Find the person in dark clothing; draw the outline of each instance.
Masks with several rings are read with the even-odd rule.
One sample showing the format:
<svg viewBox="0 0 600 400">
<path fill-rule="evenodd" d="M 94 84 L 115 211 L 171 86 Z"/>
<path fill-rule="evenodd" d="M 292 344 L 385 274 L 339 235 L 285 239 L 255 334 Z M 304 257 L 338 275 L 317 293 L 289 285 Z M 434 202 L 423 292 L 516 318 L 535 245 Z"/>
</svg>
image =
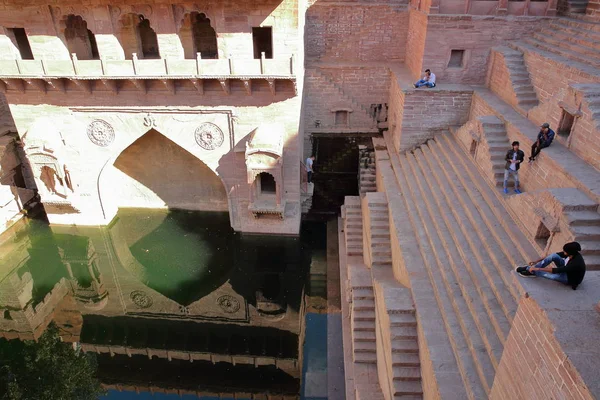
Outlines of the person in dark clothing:
<svg viewBox="0 0 600 400">
<path fill-rule="evenodd" d="M 505 157 L 505 162 L 506 160 L 504 175 L 503 188 L 505 194 L 509 193 L 508 192 L 508 180 L 511 174 L 513 176 L 515 185 L 515 193 L 520 194 L 519 183 L 518 171 L 520 167 L 520 163 L 524 161 L 524 152 L 519 149 L 519 142 L 515 140 L 512 144 L 512 148 L 507 153 Z"/>
<path fill-rule="evenodd" d="M 533 162 L 537 156 L 543 148 L 549 147 L 553 140 L 555 135 L 554 131 L 550 129 L 550 126 L 547 122 L 541 125 L 541 129 L 537 137 L 537 141 L 533 143 L 531 150 L 531 155 L 529 158 L 529 162 Z"/>
<path fill-rule="evenodd" d="M 578 242 L 569 242 L 564 245 L 562 252 L 552 254 L 545 258 L 536 261 L 530 262 L 528 266 L 517 267 L 516 272 L 523 277 L 542 277 L 560 282 L 570 286 L 575 290 L 582 281 L 584 277 L 586 270 L 584 259 L 580 253 L 581 247 Z M 555 264 L 555 268 L 550 266 L 551 262 Z"/>
</svg>

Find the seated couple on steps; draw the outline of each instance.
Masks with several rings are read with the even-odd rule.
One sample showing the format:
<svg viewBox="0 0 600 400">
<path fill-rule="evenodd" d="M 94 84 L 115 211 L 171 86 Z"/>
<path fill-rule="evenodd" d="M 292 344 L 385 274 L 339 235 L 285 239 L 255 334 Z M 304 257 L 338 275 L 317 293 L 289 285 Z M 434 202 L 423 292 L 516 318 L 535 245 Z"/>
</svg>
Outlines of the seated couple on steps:
<svg viewBox="0 0 600 400">
<path fill-rule="evenodd" d="M 535 261 L 530 262 L 527 266 L 521 266 L 516 268 L 516 272 L 522 277 L 541 277 L 560 282 L 571 287 L 574 291 L 582 281 L 586 271 L 586 266 L 583 258 L 580 253 L 581 247 L 578 242 L 571 242 L 564 244 L 562 252 L 554 253 L 545 258 Z M 555 268 L 549 265 L 554 262 Z"/>
</svg>

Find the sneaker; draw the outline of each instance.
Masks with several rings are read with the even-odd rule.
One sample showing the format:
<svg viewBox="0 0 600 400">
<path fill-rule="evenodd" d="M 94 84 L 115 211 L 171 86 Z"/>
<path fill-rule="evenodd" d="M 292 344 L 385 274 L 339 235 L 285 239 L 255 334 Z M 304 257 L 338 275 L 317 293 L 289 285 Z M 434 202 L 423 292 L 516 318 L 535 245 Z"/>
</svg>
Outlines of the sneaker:
<svg viewBox="0 0 600 400">
<path fill-rule="evenodd" d="M 536 160 L 535 159 L 530 157 L 528 162 L 531 164 L 532 163 Z"/>
<path fill-rule="evenodd" d="M 514 270 L 522 277 L 535 277 L 535 275 L 531 273 L 527 270 L 527 267 L 518 267 Z"/>
<path fill-rule="evenodd" d="M 514 192 L 517 194 L 521 194 L 522 193 L 519 189 L 515 189 Z"/>
<path fill-rule="evenodd" d="M 505 194 L 508 194 L 508 189 L 506 188 L 504 188 L 503 191 Z"/>
<path fill-rule="evenodd" d="M 415 88 L 417 88 L 419 87 L 415 84 L 413 84 L 414 89 Z"/>
</svg>

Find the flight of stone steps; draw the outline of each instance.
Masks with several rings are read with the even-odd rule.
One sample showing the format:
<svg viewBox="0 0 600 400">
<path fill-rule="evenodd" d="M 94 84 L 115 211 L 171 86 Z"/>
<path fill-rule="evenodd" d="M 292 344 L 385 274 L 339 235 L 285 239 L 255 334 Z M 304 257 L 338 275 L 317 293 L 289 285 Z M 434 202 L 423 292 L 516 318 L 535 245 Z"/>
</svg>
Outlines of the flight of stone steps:
<svg viewBox="0 0 600 400">
<path fill-rule="evenodd" d="M 590 202 L 590 204 L 584 205 L 579 205 L 570 210 L 564 210 L 569 222 L 570 229 L 574 236 L 573 240 L 579 242 L 582 248 L 581 254 L 583 255 L 586 265 L 587 270 L 600 270 L 600 215 L 597 204 Z"/>
<path fill-rule="evenodd" d="M 526 111 L 540 104 L 535 91 L 531 82 L 529 73 L 525 64 L 523 52 L 509 48 L 509 47 L 502 46 L 498 48 L 503 54 L 505 58 L 505 62 L 509 72 L 513 88 L 517 97 L 518 105 L 521 108 Z"/>
<path fill-rule="evenodd" d="M 519 292 L 512 282 L 511 272 L 515 264 L 537 257 L 537 253 L 510 218 L 493 188 L 488 185 L 471 160 L 451 136 L 443 134 L 411 152 L 391 155 L 393 168 L 410 221 L 409 226 L 396 225 L 400 235 L 417 235 L 425 270 L 431 282 L 432 295 L 443 317 L 440 322 L 448 336 L 458 369 L 469 397 L 479 399 L 488 397 L 515 312 Z"/>
<path fill-rule="evenodd" d="M 506 162 L 505 159 L 507 151 L 511 148 L 505 127 L 505 124 L 498 118 L 494 116 L 485 116 L 480 118 L 483 134 L 487 143 L 490 157 L 493 168 L 493 180 L 497 186 L 502 186 L 504 177 L 505 166 Z M 508 184 L 508 186 L 514 186 L 514 181 L 511 179 Z"/>
<path fill-rule="evenodd" d="M 392 258 L 390 236 L 390 229 L 387 199 L 384 193 L 378 192 L 372 192 L 365 195 L 361 201 L 363 213 L 363 229 L 365 229 L 363 236 L 363 251 L 365 263 L 371 268 L 378 267 L 391 268 L 392 264 Z"/>
<path fill-rule="evenodd" d="M 560 56 L 566 59 L 565 61 L 572 60 L 585 64 L 600 68 L 600 23 L 585 16 L 576 17 L 572 15 L 568 18 L 561 18 L 555 19 L 550 22 L 539 31 L 523 39 L 522 42 L 543 50 Z"/>
<path fill-rule="evenodd" d="M 375 153 L 373 149 L 369 149 L 366 145 L 359 145 L 359 194 L 362 195 L 369 192 L 377 192 L 376 181 L 376 176 Z"/>
</svg>

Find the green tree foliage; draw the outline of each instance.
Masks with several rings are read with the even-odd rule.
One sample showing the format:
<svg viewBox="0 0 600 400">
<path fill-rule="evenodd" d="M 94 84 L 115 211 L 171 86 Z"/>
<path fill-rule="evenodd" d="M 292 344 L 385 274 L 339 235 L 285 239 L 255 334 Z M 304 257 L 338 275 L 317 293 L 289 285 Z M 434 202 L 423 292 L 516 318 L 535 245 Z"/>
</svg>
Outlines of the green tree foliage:
<svg viewBox="0 0 600 400">
<path fill-rule="evenodd" d="M 62 342 L 60 338 L 58 328 L 52 323 L 37 342 L 0 339 L 0 400 L 96 400 L 104 392 L 96 376 L 97 365 L 94 355 L 74 350 L 72 344 Z"/>
</svg>

